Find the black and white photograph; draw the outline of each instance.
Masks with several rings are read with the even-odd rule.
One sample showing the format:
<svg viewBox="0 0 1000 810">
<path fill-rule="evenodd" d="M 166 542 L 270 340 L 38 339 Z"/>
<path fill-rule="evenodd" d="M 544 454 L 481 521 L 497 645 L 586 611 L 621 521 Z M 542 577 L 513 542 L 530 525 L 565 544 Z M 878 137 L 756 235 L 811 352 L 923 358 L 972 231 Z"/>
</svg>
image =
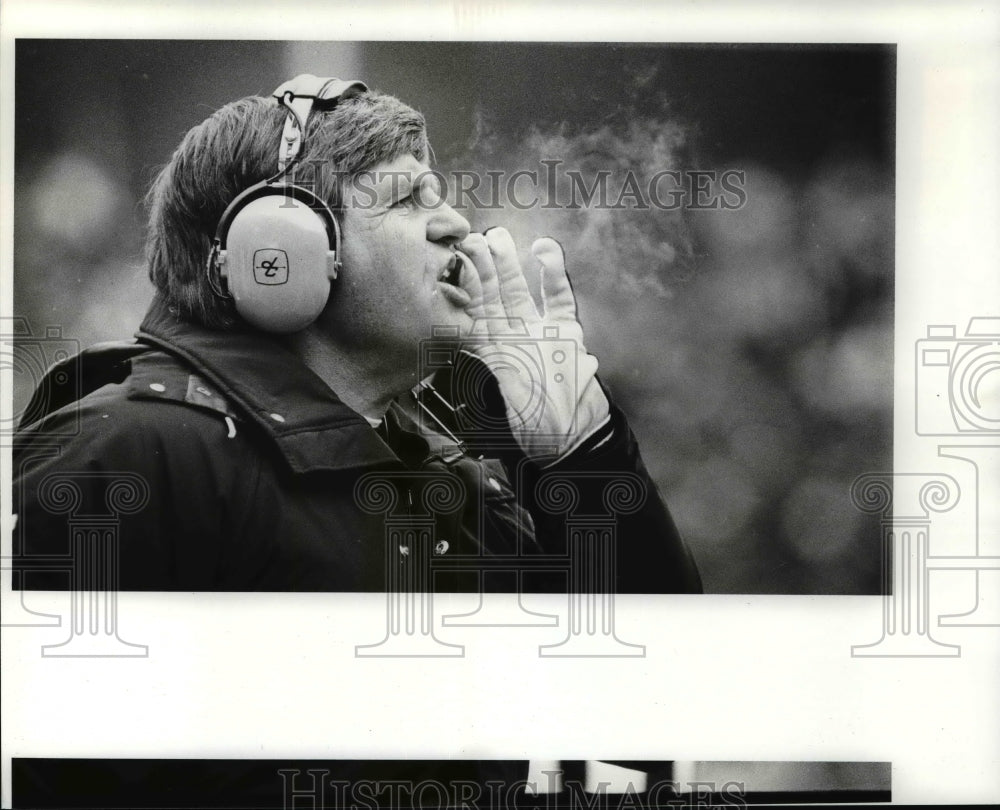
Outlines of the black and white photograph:
<svg viewBox="0 0 1000 810">
<path fill-rule="evenodd" d="M 895 50 L 892 45 L 673 45 L 578 43 L 266 42 L 18 40 L 15 44 L 15 309 L 26 332 L 14 488 L 25 587 L 72 587 L 74 516 L 105 511 L 116 526 L 117 587 L 127 590 L 357 591 L 393 588 L 566 592 L 568 579 L 622 593 L 880 593 L 882 559 L 878 521 L 852 504 L 852 484 L 862 473 L 891 469 Z M 571 572 L 576 525 L 613 528 L 614 572 Z M 70 356 L 52 369 L 43 362 L 60 350 Z M 302 141 L 284 152 L 290 125 Z"/>
<path fill-rule="evenodd" d="M 45 16 L 19 2 L 5 7 L 3 28 L 2 389 L 3 807 L 632 807 L 993 802 L 999 759 L 995 733 L 1000 577 L 995 486 L 1000 483 L 1000 254 L 991 233 L 997 216 L 1000 49 L 986 33 L 998 10 L 799 9 L 609 8 L 526 10 L 460 1 L 351 10 L 307 2 L 189 9 L 93 3 Z"/>
</svg>

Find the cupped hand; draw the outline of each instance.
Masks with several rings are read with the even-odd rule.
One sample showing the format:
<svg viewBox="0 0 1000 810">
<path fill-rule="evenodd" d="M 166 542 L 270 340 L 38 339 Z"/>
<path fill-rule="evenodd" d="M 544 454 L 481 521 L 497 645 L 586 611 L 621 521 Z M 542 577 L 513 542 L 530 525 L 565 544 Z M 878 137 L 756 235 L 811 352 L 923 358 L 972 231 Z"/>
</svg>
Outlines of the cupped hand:
<svg viewBox="0 0 1000 810">
<path fill-rule="evenodd" d="M 586 351 L 575 298 L 566 270 L 563 248 L 556 240 L 545 236 L 535 241 L 530 251 L 541 267 L 542 310 L 538 309 L 526 282 L 513 240 L 505 228 L 492 228 L 484 234 L 472 233 L 458 247 L 477 271 L 467 281 L 472 299 L 468 311 L 474 322 L 465 345 L 491 369 L 505 399 L 508 423 L 518 444 L 530 458 L 547 464 L 565 455 L 609 418 L 609 403 L 596 378 L 598 360 Z"/>
</svg>

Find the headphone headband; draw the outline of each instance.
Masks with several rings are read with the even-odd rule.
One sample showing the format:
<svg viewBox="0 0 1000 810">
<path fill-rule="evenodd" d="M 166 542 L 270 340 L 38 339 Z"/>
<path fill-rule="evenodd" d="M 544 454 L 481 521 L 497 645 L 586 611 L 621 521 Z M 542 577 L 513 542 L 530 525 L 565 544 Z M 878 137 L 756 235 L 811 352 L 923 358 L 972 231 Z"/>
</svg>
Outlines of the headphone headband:
<svg viewBox="0 0 1000 810">
<path fill-rule="evenodd" d="M 282 135 L 278 164 L 279 174 L 285 172 L 301 152 L 307 121 L 313 109 L 332 110 L 341 99 L 349 98 L 367 90 L 367 86 L 359 81 L 316 76 L 311 74 L 302 74 L 278 86 L 272 95 L 279 104 L 289 110 Z"/>
</svg>

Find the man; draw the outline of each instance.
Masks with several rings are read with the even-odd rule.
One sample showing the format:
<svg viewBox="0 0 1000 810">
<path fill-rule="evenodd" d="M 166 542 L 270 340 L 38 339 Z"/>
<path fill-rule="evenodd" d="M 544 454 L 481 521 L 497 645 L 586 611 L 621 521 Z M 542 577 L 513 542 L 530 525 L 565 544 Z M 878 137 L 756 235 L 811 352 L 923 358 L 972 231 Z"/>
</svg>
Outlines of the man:
<svg viewBox="0 0 1000 810">
<path fill-rule="evenodd" d="M 14 495 L 24 587 L 66 587 L 68 570 L 38 562 L 94 553 L 88 544 L 103 542 L 113 564 L 102 587 L 160 590 L 491 590 L 692 592 L 701 590 L 696 567 L 644 467 L 627 423 L 596 378 L 597 361 L 586 352 L 560 245 L 549 239 L 536 242 L 532 251 L 542 265 L 545 306 L 540 313 L 530 295 L 509 233 L 499 228 L 478 235 L 448 203 L 434 174 L 422 116 L 393 97 L 370 91 L 361 83 L 302 76 L 279 87 L 272 98 L 246 98 L 226 106 L 189 132 L 149 192 L 148 271 L 158 291 L 133 344 L 100 346 L 59 367 L 28 410 L 36 420 L 21 426 L 15 458 Z M 114 525 L 102 535 L 80 527 L 97 516 Z M 73 379 L 68 398 L 50 380 Z M 599 571 L 582 560 L 596 552 Z"/>
</svg>

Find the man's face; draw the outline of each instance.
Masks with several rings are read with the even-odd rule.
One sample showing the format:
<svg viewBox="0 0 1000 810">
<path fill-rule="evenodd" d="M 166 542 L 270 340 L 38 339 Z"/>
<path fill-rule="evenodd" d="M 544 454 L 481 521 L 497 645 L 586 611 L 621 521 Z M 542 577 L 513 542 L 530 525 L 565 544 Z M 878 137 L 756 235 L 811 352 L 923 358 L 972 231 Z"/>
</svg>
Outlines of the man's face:
<svg viewBox="0 0 1000 810">
<path fill-rule="evenodd" d="M 442 200 L 439 182 L 426 165 L 409 154 L 381 164 L 360 176 L 346 189 L 342 230 L 342 271 L 332 290 L 330 303 L 321 319 L 327 332 L 348 345 L 386 351 L 391 356 L 412 356 L 421 339 L 431 338 L 434 325 L 467 326 L 472 322 L 466 311 L 470 298 L 449 271 L 455 266 L 454 246 L 469 234 L 469 222 Z"/>
</svg>

